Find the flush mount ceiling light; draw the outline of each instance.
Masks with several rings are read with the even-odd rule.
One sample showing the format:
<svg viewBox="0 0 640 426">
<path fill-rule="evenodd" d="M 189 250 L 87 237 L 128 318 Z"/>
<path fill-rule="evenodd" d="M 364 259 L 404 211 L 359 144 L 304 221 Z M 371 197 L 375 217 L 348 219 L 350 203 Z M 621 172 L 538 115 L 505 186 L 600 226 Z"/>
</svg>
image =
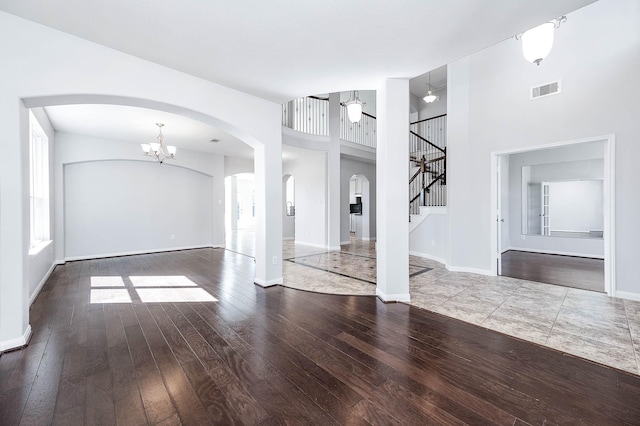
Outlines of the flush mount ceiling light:
<svg viewBox="0 0 640 426">
<path fill-rule="evenodd" d="M 560 24 L 566 21 L 566 15 L 535 27 L 515 37 L 522 42 L 523 54 L 526 60 L 537 65 L 549 54 L 552 48 L 554 37 L 554 30 L 560 27 Z"/>
<path fill-rule="evenodd" d="M 349 100 L 343 104 L 347 107 L 347 111 L 349 119 L 352 123 L 359 122 L 362 116 L 362 110 L 364 105 L 367 105 L 359 99 L 359 91 L 352 91 Z"/>
<path fill-rule="evenodd" d="M 159 134 L 157 138 L 158 142 L 156 143 L 145 144 L 141 144 L 144 155 L 153 157 L 157 161 L 161 164 L 167 159 L 174 159 L 177 149 L 175 146 L 166 146 L 166 152 L 165 152 L 163 143 L 164 139 L 162 132 L 163 123 L 156 123 L 159 129 Z"/>
<path fill-rule="evenodd" d="M 438 100 L 439 99 L 438 96 L 434 95 L 432 92 L 430 82 L 430 71 L 428 77 L 429 81 L 427 85 L 428 89 L 428 93 L 427 94 L 423 99 L 426 103 L 432 103 Z"/>
</svg>

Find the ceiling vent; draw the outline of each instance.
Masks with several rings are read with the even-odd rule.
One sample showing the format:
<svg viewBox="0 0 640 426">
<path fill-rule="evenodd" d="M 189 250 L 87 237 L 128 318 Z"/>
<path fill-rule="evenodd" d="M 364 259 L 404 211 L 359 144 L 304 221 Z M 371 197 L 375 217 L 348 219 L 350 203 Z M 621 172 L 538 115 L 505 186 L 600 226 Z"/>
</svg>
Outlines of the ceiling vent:
<svg viewBox="0 0 640 426">
<path fill-rule="evenodd" d="M 531 88 L 530 97 L 531 100 L 560 93 L 561 89 L 560 80 L 554 82 Z"/>
</svg>

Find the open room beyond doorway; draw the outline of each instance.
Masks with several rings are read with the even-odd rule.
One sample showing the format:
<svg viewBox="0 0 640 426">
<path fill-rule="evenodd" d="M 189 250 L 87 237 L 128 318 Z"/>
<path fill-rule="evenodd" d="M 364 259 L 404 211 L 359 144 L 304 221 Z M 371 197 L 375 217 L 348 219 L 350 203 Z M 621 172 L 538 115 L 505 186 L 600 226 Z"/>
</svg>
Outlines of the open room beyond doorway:
<svg viewBox="0 0 640 426">
<path fill-rule="evenodd" d="M 492 204 L 496 210 L 492 216 L 493 242 L 493 256 L 497 274 L 506 276 L 606 293 L 613 296 L 615 292 L 612 264 L 613 265 L 614 188 L 613 181 L 613 135 L 522 149 L 493 153 L 493 166 Z"/>
</svg>

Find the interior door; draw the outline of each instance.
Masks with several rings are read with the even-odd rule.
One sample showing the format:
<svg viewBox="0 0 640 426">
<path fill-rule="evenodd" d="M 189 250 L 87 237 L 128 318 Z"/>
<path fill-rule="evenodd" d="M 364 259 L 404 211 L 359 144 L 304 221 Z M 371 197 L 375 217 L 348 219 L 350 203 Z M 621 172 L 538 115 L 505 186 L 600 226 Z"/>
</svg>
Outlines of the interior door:
<svg viewBox="0 0 640 426">
<path fill-rule="evenodd" d="M 543 182 L 541 185 L 541 228 L 541 235 L 550 236 L 550 212 L 549 208 L 550 192 L 549 182 Z"/>
</svg>

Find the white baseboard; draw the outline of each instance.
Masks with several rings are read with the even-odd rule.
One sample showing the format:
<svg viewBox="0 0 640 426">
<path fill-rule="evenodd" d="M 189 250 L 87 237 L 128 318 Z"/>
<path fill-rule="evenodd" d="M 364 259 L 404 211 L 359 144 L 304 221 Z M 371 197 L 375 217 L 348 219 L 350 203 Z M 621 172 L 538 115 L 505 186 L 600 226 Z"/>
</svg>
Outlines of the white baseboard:
<svg viewBox="0 0 640 426">
<path fill-rule="evenodd" d="M 370 238 L 362 238 L 363 241 L 376 241 L 376 237 L 372 237 Z"/>
<path fill-rule="evenodd" d="M 53 271 L 57 265 L 57 262 L 54 262 L 51 266 L 38 285 L 34 291 L 30 296 L 29 302 L 29 306 L 31 306 L 39 294 L 47 280 L 48 280 Z"/>
<path fill-rule="evenodd" d="M 295 244 L 303 245 L 312 247 L 321 248 L 326 250 L 328 249 L 327 245 L 320 244 L 308 242 L 301 241 L 299 240 L 295 240 Z"/>
<path fill-rule="evenodd" d="M 279 278 L 268 280 L 264 280 L 257 278 L 254 279 L 254 283 L 263 287 L 267 287 L 284 284 L 283 283 L 283 277 L 279 277 Z"/>
<path fill-rule="evenodd" d="M 488 270 L 476 268 L 460 267 L 445 265 L 446 269 L 452 272 L 463 272 L 489 276 L 496 276 L 496 272 Z"/>
<path fill-rule="evenodd" d="M 340 251 L 341 249 L 341 247 L 339 246 L 332 246 L 328 247 L 328 250 L 331 251 Z"/>
<path fill-rule="evenodd" d="M 386 303 L 391 302 L 410 302 L 410 294 L 386 294 L 377 287 L 376 290 L 376 296 Z"/>
<path fill-rule="evenodd" d="M 345 241 L 341 241 L 340 244 L 341 245 L 346 245 L 351 243 L 351 241 L 349 240 Z"/>
<path fill-rule="evenodd" d="M 415 256 L 435 261 L 444 264 L 442 265 L 446 265 L 446 259 L 442 258 L 425 253 L 423 253 L 415 251 L 409 251 L 409 254 Z"/>
<path fill-rule="evenodd" d="M 629 292 L 623 291 L 615 291 L 614 297 L 632 300 L 636 301 L 640 301 L 640 293 Z"/>
<path fill-rule="evenodd" d="M 28 325 L 23 335 L 17 338 L 7 340 L 3 341 L 0 341 L 0 353 L 13 349 L 19 348 L 24 346 L 28 343 L 31 336 L 32 330 L 30 325 Z"/>
<path fill-rule="evenodd" d="M 535 253 L 550 254 L 570 256 L 577 257 L 589 258 L 604 259 L 604 255 L 590 254 L 578 253 L 572 252 L 568 252 L 553 250 L 547 250 L 516 247 L 511 247 L 506 251 L 510 250 L 528 252 Z"/>
<path fill-rule="evenodd" d="M 204 245 L 187 246 L 159 249 L 152 249 L 132 251 L 103 254 L 76 256 L 66 257 L 65 261 L 87 260 L 105 258 L 135 255 L 156 253 L 176 251 L 195 249 L 204 248 L 224 248 L 224 245 L 214 245 L 208 244 Z"/>
<path fill-rule="evenodd" d="M 295 237 L 283 237 L 283 241 L 295 240 Z"/>
</svg>

